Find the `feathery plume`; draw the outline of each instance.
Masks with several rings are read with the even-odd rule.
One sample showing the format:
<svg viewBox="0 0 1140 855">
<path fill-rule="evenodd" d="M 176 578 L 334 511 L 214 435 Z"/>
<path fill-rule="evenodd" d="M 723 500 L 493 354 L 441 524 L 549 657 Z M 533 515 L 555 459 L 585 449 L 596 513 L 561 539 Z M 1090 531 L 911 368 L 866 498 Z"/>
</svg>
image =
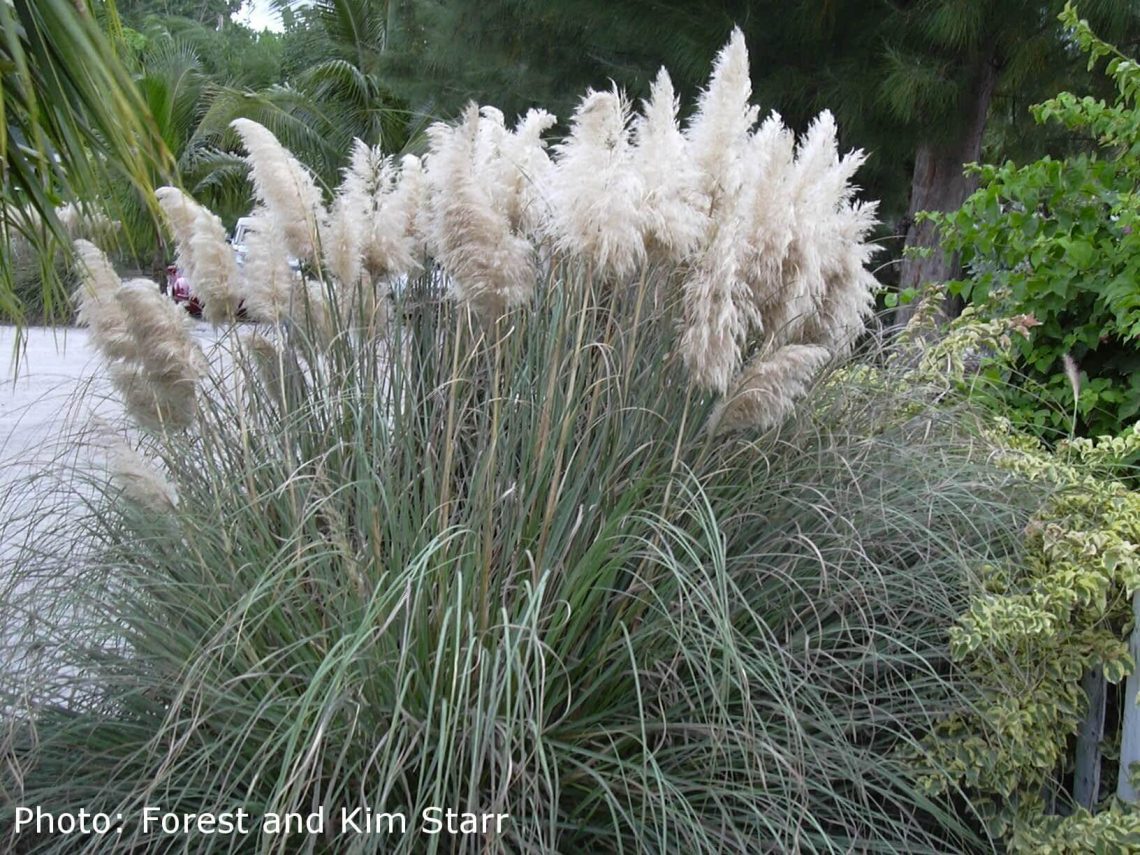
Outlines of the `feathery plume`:
<svg viewBox="0 0 1140 855">
<path fill-rule="evenodd" d="M 152 428 L 185 428 L 191 424 L 196 413 L 196 396 L 198 381 L 207 369 L 206 357 L 191 336 L 185 312 L 160 292 L 152 281 L 135 278 L 124 283 L 114 297 L 124 311 L 137 345 L 137 354 L 133 363 L 126 363 L 112 376 L 127 398 L 128 409 L 141 425 Z"/>
<path fill-rule="evenodd" d="M 91 329 L 92 342 L 107 361 L 130 360 L 137 358 L 137 342 L 131 331 L 126 313 L 115 297 L 123 283 L 102 251 L 89 241 L 79 240 L 74 243 L 81 282 L 73 297 L 78 306 L 78 323 Z"/>
<path fill-rule="evenodd" d="M 92 338 L 107 363 L 113 383 L 122 395 L 129 414 L 143 427 L 154 429 L 187 427 L 194 419 L 197 380 L 206 369 L 205 357 L 190 335 L 187 319 L 183 310 L 159 292 L 156 284 L 143 278 L 122 283 L 100 251 L 86 241 L 78 241 L 75 246 L 85 272 L 79 319 L 92 329 Z"/>
<path fill-rule="evenodd" d="M 653 254 L 675 264 L 686 258 L 706 232 L 708 200 L 701 193 L 701 176 L 696 164 L 689 156 L 688 144 L 677 122 L 678 101 L 668 72 L 662 67 L 651 87 L 650 98 L 643 102 L 643 113 L 634 119 L 632 131 L 634 143 L 633 166 L 639 173 L 645 191 L 641 204 L 643 237 L 648 247 L 654 248 Z"/>
<path fill-rule="evenodd" d="M 151 383 L 142 365 L 132 362 L 115 362 L 108 367 L 112 385 L 119 394 L 131 419 L 143 429 L 160 433 L 164 431 L 189 427 L 196 419 L 196 404 L 192 396 L 185 395 L 184 391 Z"/>
<path fill-rule="evenodd" d="M 746 428 L 766 430 L 783 422 L 791 413 L 797 400 L 802 397 L 815 375 L 831 356 L 826 348 L 808 345 L 785 345 L 773 353 L 759 355 L 746 366 L 734 383 L 731 391 L 717 406 L 710 419 L 711 428 L 717 432 Z"/>
<path fill-rule="evenodd" d="M 759 110 L 749 104 L 751 93 L 748 56 L 742 32 L 737 27 L 716 59 L 708 86 L 699 97 L 697 112 L 685 132 L 689 154 L 698 173 L 699 189 L 708 206 L 705 232 L 699 239 L 683 289 L 684 310 L 681 353 L 697 384 L 724 394 L 740 363 L 741 350 L 750 327 L 759 326 L 761 319 L 742 275 L 744 237 L 748 211 L 741 193 L 747 171 L 744 156 L 750 132 Z"/>
<path fill-rule="evenodd" d="M 478 180 L 475 171 L 476 143 L 481 122 L 478 109 L 473 103 L 465 110 L 462 122 L 454 128 L 437 122 L 428 131 L 431 148 L 427 168 L 433 239 L 440 261 L 451 274 L 454 297 L 472 306 L 483 317 L 496 317 L 506 310 L 527 301 L 534 290 L 536 273 L 532 245 L 512 230 L 506 213 L 496 208 L 488 188 Z"/>
<path fill-rule="evenodd" d="M 257 198 L 279 222 L 289 253 L 302 260 L 310 260 L 314 258 L 319 225 L 324 218 L 321 192 L 310 172 L 286 150 L 269 130 L 252 120 L 240 118 L 230 124 L 239 134 L 247 151 L 247 157 Z"/>
<path fill-rule="evenodd" d="M 800 340 L 802 328 L 821 307 L 825 289 L 823 270 L 824 256 L 831 249 L 823 247 L 821 239 L 826 237 L 835 207 L 842 201 L 836 191 L 843 192 L 835 183 L 838 160 L 834 118 L 825 110 L 812 123 L 798 146 L 790 180 L 797 221 L 785 266 L 783 306 L 788 319 L 782 331 L 786 341 Z"/>
<path fill-rule="evenodd" d="M 731 224 L 714 224 L 710 241 L 693 260 L 682 286 L 683 312 L 680 351 L 695 384 L 719 393 L 725 393 L 740 363 L 742 349 L 749 327 L 759 323 L 746 286 L 739 277 L 739 241 L 736 231 Z"/>
<path fill-rule="evenodd" d="M 506 212 L 514 230 L 538 240 L 549 214 L 549 201 L 545 196 L 553 166 L 542 135 L 556 123 L 556 117 L 542 109 L 530 109 L 516 124 L 514 130 L 502 139 L 500 147 L 500 160 L 503 170 L 500 180 L 506 191 Z"/>
<path fill-rule="evenodd" d="M 342 182 L 335 195 L 328 219 L 322 228 L 322 249 L 324 265 L 350 293 L 358 289 L 364 270 L 364 257 L 375 207 L 374 198 L 384 192 L 383 185 L 388 182 L 391 169 L 390 158 L 385 157 L 379 147 L 370 147 L 361 140 L 355 139 L 349 165 L 344 171 Z"/>
<path fill-rule="evenodd" d="M 371 208 L 365 221 L 368 225 L 363 252 L 363 262 L 366 270 L 373 279 L 381 278 L 387 280 L 406 274 L 418 268 L 414 240 L 409 228 L 413 215 L 408 206 L 412 199 L 407 195 L 398 191 L 398 173 L 390 157 L 376 173 L 376 186 L 371 198 Z"/>
<path fill-rule="evenodd" d="M 735 27 L 729 41 L 716 57 L 708 86 L 698 98 L 697 110 L 685 133 L 690 145 L 690 154 L 701 176 L 703 191 L 714 208 L 735 199 L 741 186 L 744 172 L 741 163 L 749 133 L 758 116 L 759 108 L 750 105 L 751 85 L 748 54 L 742 31 Z"/>
<path fill-rule="evenodd" d="M 838 155 L 835 122 L 830 112 L 824 111 L 811 125 L 797 153 L 793 182 L 800 227 L 791 250 L 796 260 L 793 291 L 800 301 L 791 322 L 792 331 L 802 339 L 827 346 L 835 353 L 845 353 L 853 344 L 873 308 L 873 295 L 876 283 L 864 266 L 879 247 L 865 243 L 865 235 L 874 226 L 876 206 L 853 203 L 855 188 L 849 181 L 865 159 L 863 151 L 853 151 L 842 157 Z"/>
<path fill-rule="evenodd" d="M 349 292 L 342 303 L 349 305 L 356 303 L 356 290 L 372 291 L 378 280 L 385 286 L 393 279 L 417 269 L 416 244 L 412 223 L 414 216 L 412 206 L 420 200 L 407 191 L 414 185 L 403 186 L 392 157 L 384 155 L 379 146 L 371 148 L 358 139 L 354 145 L 351 162 L 335 198 L 322 241 L 325 264 Z M 418 166 L 418 160 L 413 160 L 412 171 Z"/>
<path fill-rule="evenodd" d="M 743 257 L 742 273 L 751 290 L 752 299 L 763 320 L 763 327 L 770 336 L 780 334 L 788 319 L 785 310 L 785 287 L 784 276 L 789 248 L 793 240 L 797 223 L 797 214 L 791 184 L 795 147 L 794 134 L 785 127 L 779 114 L 772 112 L 749 138 L 745 162 L 748 169 L 742 203 L 748 210 L 742 251 Z"/>
<path fill-rule="evenodd" d="M 863 241 L 875 222 L 873 205 L 855 204 L 850 178 L 865 159 L 862 151 L 854 151 L 841 158 L 837 153 L 835 121 L 826 110 L 818 116 L 793 152 L 793 139 L 774 113 L 753 136 L 751 147 L 750 204 L 745 275 L 763 322 L 768 347 L 791 343 L 815 343 L 829 348 L 834 355 L 848 352 L 873 308 L 875 281 L 864 265 L 878 248 Z"/>
<path fill-rule="evenodd" d="M 402 157 L 400 164 L 399 176 L 393 193 L 394 203 L 402 208 L 406 215 L 405 233 L 410 246 L 410 252 L 417 269 L 421 267 L 425 252 L 426 239 L 422 213 L 427 204 L 426 191 L 426 180 L 423 165 L 419 157 L 409 154 Z"/>
<path fill-rule="evenodd" d="M 177 248 L 176 262 L 192 284 L 196 295 L 202 300 L 205 318 L 214 324 L 233 320 L 238 312 L 241 300 L 234 289 L 240 278 L 233 251 L 226 239 L 225 229 L 220 219 L 177 188 L 167 186 L 156 189 L 156 197 L 174 235 Z"/>
<path fill-rule="evenodd" d="M 167 514 L 177 507 L 177 492 L 166 476 L 125 441 L 120 439 L 107 447 L 107 464 L 112 484 L 119 488 L 124 498 L 144 509 L 156 514 Z"/>
<path fill-rule="evenodd" d="M 138 344 L 136 358 L 152 378 L 178 378 L 196 374 L 207 366 L 200 348 L 191 336 L 185 312 L 160 292 L 153 281 L 146 279 L 132 279 L 124 282 L 116 294 L 116 300 L 123 307 L 130 324 L 131 333 Z"/>
<path fill-rule="evenodd" d="M 825 293 L 819 310 L 809 322 L 807 332 L 809 339 L 827 344 L 833 354 L 841 356 L 849 353 L 866 326 L 866 321 L 874 311 L 874 295 L 880 284 L 866 266 L 882 246 L 866 242 L 866 236 L 878 222 L 876 215 L 878 203 L 857 203 L 845 202 L 836 217 L 834 227 L 836 246 L 833 254 L 824 258 Z"/>
<path fill-rule="evenodd" d="M 557 156 L 550 178 L 550 231 L 556 248 L 587 260 L 598 275 L 626 277 L 646 260 L 642 230 L 642 207 L 644 186 L 640 173 L 634 169 L 628 131 L 629 106 L 616 89 L 609 91 L 587 93 L 573 115 L 570 136 L 556 147 Z"/>
<path fill-rule="evenodd" d="M 246 251 L 242 274 L 246 312 L 252 320 L 269 323 L 278 323 L 289 314 L 296 275 L 289 265 L 286 244 L 278 222 L 265 208 L 259 206 L 251 213 L 245 241 Z"/>
<path fill-rule="evenodd" d="M 346 289 L 356 288 L 362 273 L 362 258 L 367 224 L 364 218 L 371 207 L 371 195 L 369 183 L 373 176 L 372 149 L 357 138 L 353 144 L 349 165 L 344 171 L 342 181 L 335 194 L 327 220 L 322 227 L 321 245 L 323 265 Z"/>
</svg>

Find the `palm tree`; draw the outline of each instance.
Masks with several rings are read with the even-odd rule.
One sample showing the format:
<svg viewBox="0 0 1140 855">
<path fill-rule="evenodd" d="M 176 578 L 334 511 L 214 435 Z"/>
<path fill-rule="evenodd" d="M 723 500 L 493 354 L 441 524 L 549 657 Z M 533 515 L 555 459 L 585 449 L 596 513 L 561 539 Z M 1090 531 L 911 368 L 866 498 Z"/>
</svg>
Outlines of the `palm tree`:
<svg viewBox="0 0 1140 855">
<path fill-rule="evenodd" d="M 394 152 L 405 148 L 427 124 L 426 116 L 417 116 L 388 85 L 391 64 L 390 43 L 393 30 L 399 23 L 396 0 L 318 0 L 302 4 L 292 0 L 274 0 L 279 8 L 296 7 L 294 11 L 312 50 L 306 52 L 305 67 L 297 70 L 290 83 L 309 106 L 308 124 L 340 156 L 350 149 L 354 137 Z M 336 177 L 336 170 L 331 175 L 319 168 L 322 177 Z M 338 160 L 336 169 L 344 165 Z"/>
<path fill-rule="evenodd" d="M 65 304 L 63 284 L 50 263 L 65 234 L 55 210 L 66 201 L 92 198 L 110 177 L 144 192 L 154 176 L 171 174 L 172 159 L 114 45 L 94 19 L 88 0 L 0 0 L 0 162 L 0 253 L 10 259 L 13 240 L 26 240 L 43 260 L 41 295 L 46 315 L 59 315 Z M 15 291 L 10 263 L 0 263 L 0 317 L 18 322 L 24 319 L 25 299 Z M 111 33 L 118 28 L 113 0 L 100 6 Z"/>
</svg>

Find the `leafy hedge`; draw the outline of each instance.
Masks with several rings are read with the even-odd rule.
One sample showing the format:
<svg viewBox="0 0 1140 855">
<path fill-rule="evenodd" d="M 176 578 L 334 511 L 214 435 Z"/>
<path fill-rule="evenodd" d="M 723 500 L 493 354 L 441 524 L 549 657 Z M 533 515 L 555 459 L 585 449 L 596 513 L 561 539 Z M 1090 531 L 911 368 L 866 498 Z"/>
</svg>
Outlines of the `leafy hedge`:
<svg viewBox="0 0 1140 855">
<path fill-rule="evenodd" d="M 1076 429 L 1091 436 L 1118 432 L 1140 413 L 1140 195 L 1140 65 L 1096 37 L 1070 5 L 1060 17 L 1078 46 L 1089 54 L 1090 69 L 1103 57 L 1111 57 L 1106 68 L 1119 93 L 1114 104 L 1066 92 L 1031 109 L 1038 123 L 1059 122 L 1072 132 L 1096 139 L 1098 148 L 1058 160 L 1049 157 L 1021 166 L 1011 163 L 972 167 L 980 177 L 981 186 L 955 214 L 929 214 L 940 226 L 945 249 L 960 254 L 969 276 L 949 287 L 990 312 L 1005 316 L 1026 315 L 1028 335 L 1015 342 L 1016 383 L 1005 385 L 999 392 L 1014 421 L 1047 438 L 1071 432 L 1074 396 L 1062 360 L 1068 354 L 1081 372 Z"/>
<path fill-rule="evenodd" d="M 1135 668 L 1126 640 L 1133 623 L 1132 595 L 1140 588 L 1140 493 L 1130 487 L 1137 470 L 1128 462 L 1140 455 L 1140 424 L 1115 436 L 1065 439 L 1051 448 L 1004 417 L 995 417 L 987 439 L 1001 449 L 992 462 L 1038 486 L 1047 497 L 1022 531 L 1023 551 L 1011 560 L 981 564 L 969 605 L 948 632 L 947 641 L 959 684 L 977 689 L 979 696 L 935 724 L 915 762 L 927 771 L 922 782 L 932 797 L 961 793 L 987 833 L 1016 852 L 1135 852 L 1140 815 L 1113 796 L 1120 758 L 1120 717 L 1129 699 L 1122 682 Z M 985 320 L 971 307 L 937 343 L 918 336 L 923 346 L 906 381 L 938 398 L 991 396 L 996 386 L 978 379 L 978 356 L 999 369 L 1026 334 L 1023 318 Z M 1099 756 L 1090 767 L 1099 778 L 1085 808 L 1077 795 L 1076 739 L 1089 710 L 1088 675 L 1102 675 L 1110 687 Z M 927 305 L 941 305 L 937 295 Z"/>
</svg>

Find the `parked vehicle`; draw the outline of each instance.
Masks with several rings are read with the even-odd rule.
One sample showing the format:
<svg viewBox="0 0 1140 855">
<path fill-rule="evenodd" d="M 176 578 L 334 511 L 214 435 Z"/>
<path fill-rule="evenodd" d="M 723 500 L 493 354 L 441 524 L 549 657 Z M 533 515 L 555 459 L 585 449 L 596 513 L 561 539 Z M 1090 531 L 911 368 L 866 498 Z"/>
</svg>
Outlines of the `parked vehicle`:
<svg viewBox="0 0 1140 855">
<path fill-rule="evenodd" d="M 194 293 L 191 284 L 185 274 L 175 265 L 171 265 L 166 268 L 166 291 L 177 304 L 183 305 L 194 318 L 201 317 L 203 308 L 202 302 Z M 234 232 L 229 242 L 235 254 L 235 259 L 239 270 L 244 264 L 247 252 L 246 240 L 254 220 L 250 217 L 240 217 L 236 223 Z M 295 273 L 300 271 L 300 261 L 290 257 L 287 263 Z M 244 317 L 244 312 L 239 309 L 239 318 Z"/>
<path fill-rule="evenodd" d="M 253 222 L 253 218 L 249 217 L 242 217 L 237 220 L 233 234 L 230 242 L 235 254 L 236 261 L 239 268 L 243 266 L 247 252 L 246 245 L 246 240 L 250 227 Z"/>
<path fill-rule="evenodd" d="M 187 311 L 195 318 L 201 317 L 203 308 L 202 304 L 192 291 L 189 282 L 176 265 L 168 265 L 166 269 L 166 293 L 170 295 L 176 304 L 184 305 Z"/>
</svg>

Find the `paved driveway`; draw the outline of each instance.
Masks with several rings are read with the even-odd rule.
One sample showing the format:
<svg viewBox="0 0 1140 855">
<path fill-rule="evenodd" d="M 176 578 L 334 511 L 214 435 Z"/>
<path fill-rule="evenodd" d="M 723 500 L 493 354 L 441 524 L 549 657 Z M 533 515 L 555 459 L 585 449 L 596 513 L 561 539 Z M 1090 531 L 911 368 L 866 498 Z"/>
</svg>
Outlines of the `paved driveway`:
<svg viewBox="0 0 1140 855">
<path fill-rule="evenodd" d="M 0 326 L 0 682 L 5 690 L 13 689 L 12 678 L 22 687 L 29 657 L 50 656 L 50 652 L 31 640 L 44 620 L 60 620 L 60 614 L 42 615 L 37 594 L 51 588 L 68 592 L 67 568 L 81 557 L 72 552 L 76 542 L 73 522 L 87 491 L 74 477 L 75 465 L 84 466 L 99 458 L 89 452 L 83 434 L 95 428 L 99 420 L 117 420 L 123 413 L 102 373 L 99 358 L 89 343 L 87 330 L 72 328 L 30 328 L 18 353 L 14 348 L 17 338 L 14 328 Z M 215 335 L 208 325 L 198 323 L 194 335 L 208 348 Z M 20 580 L 16 583 L 11 572 L 17 555 L 23 553 Z"/>
</svg>

